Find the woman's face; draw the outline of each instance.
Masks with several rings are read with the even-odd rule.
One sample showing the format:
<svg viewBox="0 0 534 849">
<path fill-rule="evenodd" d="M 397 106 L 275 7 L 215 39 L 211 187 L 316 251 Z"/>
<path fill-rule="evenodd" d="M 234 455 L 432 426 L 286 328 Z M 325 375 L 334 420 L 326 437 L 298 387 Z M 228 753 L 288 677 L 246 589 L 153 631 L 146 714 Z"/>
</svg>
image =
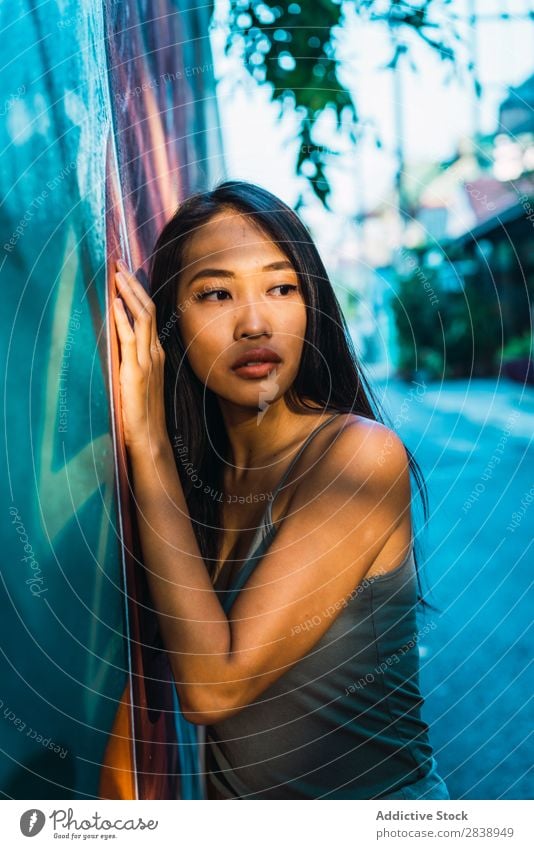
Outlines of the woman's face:
<svg viewBox="0 0 534 849">
<path fill-rule="evenodd" d="M 243 214 L 230 210 L 216 214 L 189 241 L 178 283 L 178 321 L 188 359 L 195 374 L 206 386 L 223 399 L 239 406 L 264 409 L 284 394 L 295 380 L 301 358 L 306 327 L 306 304 L 296 271 L 281 250 Z M 260 365 L 237 368 L 235 362 L 242 354 L 249 361 L 272 357 Z"/>
</svg>

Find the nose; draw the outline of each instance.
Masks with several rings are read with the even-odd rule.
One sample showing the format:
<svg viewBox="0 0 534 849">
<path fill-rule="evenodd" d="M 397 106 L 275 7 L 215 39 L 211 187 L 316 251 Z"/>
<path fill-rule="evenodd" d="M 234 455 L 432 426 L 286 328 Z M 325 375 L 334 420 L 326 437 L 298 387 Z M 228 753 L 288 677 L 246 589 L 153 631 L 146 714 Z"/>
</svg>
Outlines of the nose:
<svg viewBox="0 0 534 849">
<path fill-rule="evenodd" d="M 242 338 L 254 337 L 263 335 L 272 336 L 272 328 L 268 316 L 268 309 L 266 305 L 257 300 L 250 299 L 235 308 L 235 319 L 234 338 L 236 341 Z"/>
</svg>

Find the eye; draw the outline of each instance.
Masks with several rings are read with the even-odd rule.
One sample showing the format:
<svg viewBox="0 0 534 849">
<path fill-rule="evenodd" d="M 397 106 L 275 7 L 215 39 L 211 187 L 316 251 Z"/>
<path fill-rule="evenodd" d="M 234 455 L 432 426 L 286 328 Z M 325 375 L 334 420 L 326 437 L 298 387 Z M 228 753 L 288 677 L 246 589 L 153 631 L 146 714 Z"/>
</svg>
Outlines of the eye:
<svg viewBox="0 0 534 849">
<path fill-rule="evenodd" d="M 206 290 L 195 295 L 195 299 L 200 301 L 207 300 L 209 296 L 216 295 L 231 295 L 227 290 L 217 289 L 212 289 L 210 290 Z M 292 284 L 279 284 L 268 291 L 272 291 L 278 289 L 286 290 L 282 295 L 283 297 L 294 291 L 298 291 L 299 286 Z M 211 298 L 209 299 L 211 300 L 219 301 L 224 299 L 217 297 L 215 299 Z"/>
<path fill-rule="evenodd" d="M 291 284 L 279 284 L 279 285 L 272 288 L 277 289 L 284 289 L 292 291 L 298 291 L 298 286 Z"/>
<path fill-rule="evenodd" d="M 213 290 L 208 290 L 198 294 L 195 297 L 196 300 L 206 300 L 209 295 L 217 294 L 221 294 L 225 295 L 230 294 L 226 290 L 218 289 L 211 289 Z M 217 297 L 215 300 L 219 300 Z"/>
</svg>

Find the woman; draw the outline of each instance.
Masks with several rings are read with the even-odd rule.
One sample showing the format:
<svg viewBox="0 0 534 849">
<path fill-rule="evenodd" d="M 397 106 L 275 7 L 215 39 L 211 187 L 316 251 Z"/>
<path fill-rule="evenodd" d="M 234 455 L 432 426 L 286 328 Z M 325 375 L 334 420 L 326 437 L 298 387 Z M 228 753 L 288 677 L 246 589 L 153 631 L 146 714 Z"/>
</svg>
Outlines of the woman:
<svg viewBox="0 0 534 849">
<path fill-rule="evenodd" d="M 185 201 L 159 235 L 150 264 L 150 296 L 124 265 L 116 277 L 119 296 L 113 303 L 122 356 L 120 375 L 124 434 L 130 457 L 144 562 L 184 717 L 207 728 L 208 798 L 428 798 L 450 798 L 437 770 L 420 710 L 416 613 L 418 584 L 411 523 L 410 469 L 422 484 L 414 459 L 371 407 L 372 395 L 356 361 L 343 318 L 324 267 L 308 231 L 293 210 L 263 188 L 241 181 L 226 181 Z M 123 304 L 135 319 L 132 329 Z"/>
</svg>

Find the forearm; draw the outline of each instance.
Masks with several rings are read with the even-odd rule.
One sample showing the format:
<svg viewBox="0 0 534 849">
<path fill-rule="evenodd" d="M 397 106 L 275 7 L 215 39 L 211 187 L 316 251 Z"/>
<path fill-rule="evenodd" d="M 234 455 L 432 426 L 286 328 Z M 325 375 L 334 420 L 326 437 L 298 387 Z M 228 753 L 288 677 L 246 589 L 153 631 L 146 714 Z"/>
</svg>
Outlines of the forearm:
<svg viewBox="0 0 534 849">
<path fill-rule="evenodd" d="M 182 486 L 177 472 L 170 441 L 159 446 L 130 452 L 134 490 L 143 558 L 153 602 L 157 611 L 164 644 L 168 652 L 182 706 L 193 708 L 201 704 L 209 708 L 225 704 L 232 675 L 230 668 L 231 631 L 229 622 L 217 597 L 196 540 Z"/>
</svg>

